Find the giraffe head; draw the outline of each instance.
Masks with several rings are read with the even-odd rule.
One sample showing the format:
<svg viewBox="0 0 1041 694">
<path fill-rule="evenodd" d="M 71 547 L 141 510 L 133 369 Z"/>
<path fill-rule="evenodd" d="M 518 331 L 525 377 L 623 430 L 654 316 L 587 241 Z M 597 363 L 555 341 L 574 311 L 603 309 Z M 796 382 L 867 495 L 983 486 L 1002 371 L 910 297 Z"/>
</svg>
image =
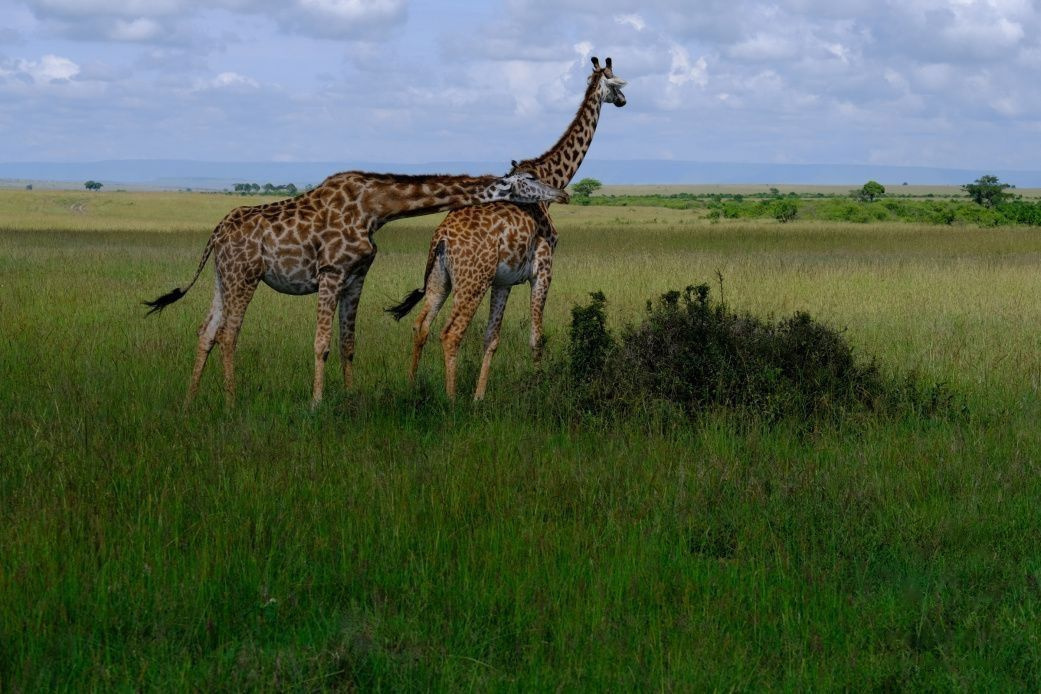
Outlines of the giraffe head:
<svg viewBox="0 0 1041 694">
<path fill-rule="evenodd" d="M 591 58 L 594 69 L 589 81 L 599 80 L 600 90 L 600 98 L 602 103 L 611 103 L 620 108 L 626 104 L 626 99 L 621 89 L 628 83 L 623 79 L 619 78 L 614 75 L 612 67 L 612 59 L 608 57 L 602 69 L 596 56 Z"/>
<path fill-rule="evenodd" d="M 518 203 L 531 203 L 550 202 L 569 203 L 570 195 L 564 190 L 553 187 L 539 180 L 532 172 L 523 170 L 515 170 L 498 179 L 489 189 L 492 201 L 502 201 Z"/>
</svg>

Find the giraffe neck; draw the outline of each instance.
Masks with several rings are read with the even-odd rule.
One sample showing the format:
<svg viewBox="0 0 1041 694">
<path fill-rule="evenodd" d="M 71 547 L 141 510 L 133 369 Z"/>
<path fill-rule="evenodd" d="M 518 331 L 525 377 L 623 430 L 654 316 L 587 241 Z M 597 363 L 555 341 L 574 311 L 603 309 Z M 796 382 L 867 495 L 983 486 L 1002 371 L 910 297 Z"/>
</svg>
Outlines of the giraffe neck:
<svg viewBox="0 0 1041 694">
<path fill-rule="evenodd" d="M 403 218 L 453 210 L 471 205 L 489 202 L 494 199 L 489 189 L 499 180 L 493 176 L 476 177 L 462 176 L 421 176 L 416 178 L 425 180 L 395 186 L 383 194 L 384 210 L 380 217 L 383 222 Z"/>
<path fill-rule="evenodd" d="M 501 180 L 494 176 L 462 176 L 430 175 L 412 176 L 351 171 L 333 175 L 305 196 L 317 200 L 319 206 L 327 206 L 339 213 L 362 219 L 371 232 L 390 220 L 439 212 L 492 201 L 495 184 Z"/>
<path fill-rule="evenodd" d="M 573 120 L 558 141 L 546 152 L 536 159 L 525 161 L 521 165 L 532 172 L 540 179 L 549 185 L 564 189 L 570 182 L 579 168 L 590 146 L 597 126 L 602 104 L 600 82 L 601 78 L 600 73 L 596 73 L 590 82 L 583 100 Z"/>
</svg>

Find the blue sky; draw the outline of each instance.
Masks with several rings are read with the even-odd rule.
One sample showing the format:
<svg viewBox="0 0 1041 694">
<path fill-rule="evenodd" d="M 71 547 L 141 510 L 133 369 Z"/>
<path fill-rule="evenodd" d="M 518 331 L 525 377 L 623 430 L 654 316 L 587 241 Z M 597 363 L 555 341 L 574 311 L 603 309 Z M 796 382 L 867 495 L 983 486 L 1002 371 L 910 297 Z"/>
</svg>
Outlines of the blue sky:
<svg viewBox="0 0 1041 694">
<path fill-rule="evenodd" d="M 0 161 L 77 161 L 170 158 L 222 161 L 505 161 L 539 154 L 554 142 L 578 106 L 592 55 L 613 57 L 616 73 L 629 81 L 626 108 L 606 107 L 590 156 L 601 160 L 638 158 L 736 162 L 908 165 L 984 169 L 1036 169 L 1041 143 L 1041 7 L 1031 0 L 785 0 L 771 3 L 746 0 L 672 1 L 496 0 L 492 2 L 368 0 L 0 0 L 0 130 Z"/>
</svg>

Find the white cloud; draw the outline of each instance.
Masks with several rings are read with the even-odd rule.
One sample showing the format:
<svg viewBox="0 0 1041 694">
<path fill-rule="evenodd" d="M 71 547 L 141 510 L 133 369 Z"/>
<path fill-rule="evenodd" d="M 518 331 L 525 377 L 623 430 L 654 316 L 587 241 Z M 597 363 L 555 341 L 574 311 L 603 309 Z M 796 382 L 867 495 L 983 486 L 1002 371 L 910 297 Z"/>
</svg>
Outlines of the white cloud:
<svg viewBox="0 0 1041 694">
<path fill-rule="evenodd" d="M 177 13 L 185 10 L 192 3 L 176 0 L 27 0 L 26 4 L 40 14 L 68 17 L 83 17 L 103 15 L 126 17 L 161 16 Z"/>
<path fill-rule="evenodd" d="M 391 27 L 401 25 L 406 18 L 407 0 L 213 0 L 206 2 L 194 0 L 22 0 L 40 20 L 48 23 L 56 33 L 76 39 L 140 42 L 172 42 L 189 40 L 191 31 L 189 24 L 206 16 L 207 11 L 222 10 L 238 14 L 259 16 L 274 22 L 285 30 L 322 38 L 355 39 L 381 35 Z"/>
<path fill-rule="evenodd" d="M 315 16 L 348 22 L 371 21 L 375 19 L 394 17 L 404 10 L 404 2 L 397 0 L 297 0 L 296 4 L 301 10 L 314 14 Z"/>
<path fill-rule="evenodd" d="M 1041 68 L 1041 4 L 1033 0 L 700 0 L 695 10 L 687 0 L 600 0 L 592 12 L 588 0 L 505 0 L 483 5 L 411 3 L 396 0 L 15 0 L 0 36 L 0 110 L 2 122 L 40 122 L 40 132 L 69 131 L 68 151 L 96 145 L 112 156 L 148 156 L 172 143 L 153 141 L 158 114 L 189 157 L 233 156 L 236 149 L 271 146 L 271 154 L 303 159 L 361 154 L 377 160 L 475 159 L 542 151 L 567 123 L 585 87 L 590 55 L 614 58 L 615 71 L 629 82 L 625 109 L 609 109 L 592 155 L 609 140 L 613 158 L 649 152 L 671 152 L 678 158 L 858 162 L 872 158 L 932 165 L 971 165 L 974 160 L 1032 169 L 1029 153 L 1041 147 L 1041 93 L 1026 89 Z M 75 138 L 74 120 L 102 112 L 112 131 L 95 130 L 91 144 Z M 264 137 L 238 144 L 243 119 L 260 122 Z M 135 128 L 139 135 L 134 148 L 125 143 Z M 1003 134 L 995 137 L 966 137 L 983 131 Z M 338 154 L 325 151 L 335 141 Z"/>
<path fill-rule="evenodd" d="M 261 86 L 257 81 L 251 78 L 232 71 L 224 71 L 209 79 L 204 80 L 196 84 L 195 90 L 216 89 L 220 90 L 233 89 L 257 89 Z"/>
<path fill-rule="evenodd" d="M 898 71 L 892 68 L 886 68 L 883 73 L 884 80 L 896 89 L 902 92 L 906 92 L 909 88 L 909 84 L 906 78 Z"/>
<path fill-rule="evenodd" d="M 850 50 L 845 46 L 840 43 L 824 43 L 824 49 L 829 53 L 840 60 L 842 62 L 848 64 L 850 61 Z"/>
<path fill-rule="evenodd" d="M 285 26 L 300 32 L 326 38 L 360 38 L 371 32 L 381 32 L 404 21 L 406 10 L 405 0 L 295 0 L 295 7 L 276 12 L 277 20 Z"/>
<path fill-rule="evenodd" d="M 70 59 L 50 54 L 46 54 L 38 60 L 19 59 L 0 64 L 0 77 L 9 75 L 26 77 L 36 84 L 46 84 L 71 80 L 80 72 L 80 67 Z"/>
<path fill-rule="evenodd" d="M 639 31 L 643 31 L 646 27 L 646 23 L 642 17 L 638 14 L 633 13 L 631 14 L 625 14 L 615 15 L 614 19 L 616 23 L 630 26 Z"/>
<path fill-rule="evenodd" d="M 960 73 L 954 66 L 943 63 L 931 63 L 916 66 L 913 71 L 918 87 L 930 92 L 945 92 L 958 82 Z"/>
<path fill-rule="evenodd" d="M 787 36 L 765 33 L 757 33 L 730 48 L 729 55 L 739 60 L 761 62 L 785 60 L 791 59 L 797 55 L 799 47 Z"/>
<path fill-rule="evenodd" d="M 113 23 L 108 37 L 116 41 L 141 42 L 150 40 L 159 36 L 162 30 L 160 24 L 152 19 L 141 18 L 130 20 L 116 19 Z"/>
<path fill-rule="evenodd" d="M 707 62 L 704 57 L 699 57 L 692 65 L 688 51 L 682 46 L 675 44 L 670 49 L 671 63 L 668 75 L 668 82 L 673 85 L 680 86 L 690 82 L 700 87 L 705 87 L 708 82 Z"/>
<path fill-rule="evenodd" d="M 574 99 L 565 86 L 575 62 L 565 62 L 551 63 L 527 61 L 507 61 L 500 64 L 501 75 L 509 92 L 513 97 L 516 115 L 526 119 L 538 115 L 550 104 L 571 103 Z"/>
<path fill-rule="evenodd" d="M 1011 96 L 1006 96 L 995 99 L 990 105 L 992 109 L 1001 114 L 1008 117 L 1015 117 L 1021 113 L 1021 109 L 1017 99 Z"/>
</svg>

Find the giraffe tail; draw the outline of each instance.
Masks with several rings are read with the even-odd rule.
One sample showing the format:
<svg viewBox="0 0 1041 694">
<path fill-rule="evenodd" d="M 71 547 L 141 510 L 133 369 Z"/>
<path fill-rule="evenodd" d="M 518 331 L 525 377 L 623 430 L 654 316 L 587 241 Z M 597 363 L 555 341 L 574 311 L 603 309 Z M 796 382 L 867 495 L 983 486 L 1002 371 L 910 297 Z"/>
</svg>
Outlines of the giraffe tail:
<svg viewBox="0 0 1041 694">
<path fill-rule="evenodd" d="M 431 246 L 428 257 L 424 275 L 423 286 L 410 292 L 400 303 L 385 309 L 395 320 L 399 321 L 407 315 L 422 299 L 425 295 L 425 288 L 430 274 L 436 261 L 444 255 L 445 249 L 445 243 L 443 239 Z"/>
<path fill-rule="evenodd" d="M 402 302 L 393 306 L 386 308 L 385 311 L 390 314 L 395 320 L 399 321 L 407 315 L 412 309 L 417 304 L 421 301 L 425 294 L 425 289 L 420 288 L 414 290 L 407 295 Z"/>
<path fill-rule="evenodd" d="M 196 272 L 190 283 L 184 289 L 176 288 L 152 301 L 143 301 L 142 303 L 150 309 L 145 315 L 146 317 L 154 313 L 161 312 L 163 308 L 181 299 L 188 292 L 198 279 L 213 249 L 213 244 L 216 233 L 216 228 L 215 231 L 210 237 L 204 251 Z"/>
</svg>

